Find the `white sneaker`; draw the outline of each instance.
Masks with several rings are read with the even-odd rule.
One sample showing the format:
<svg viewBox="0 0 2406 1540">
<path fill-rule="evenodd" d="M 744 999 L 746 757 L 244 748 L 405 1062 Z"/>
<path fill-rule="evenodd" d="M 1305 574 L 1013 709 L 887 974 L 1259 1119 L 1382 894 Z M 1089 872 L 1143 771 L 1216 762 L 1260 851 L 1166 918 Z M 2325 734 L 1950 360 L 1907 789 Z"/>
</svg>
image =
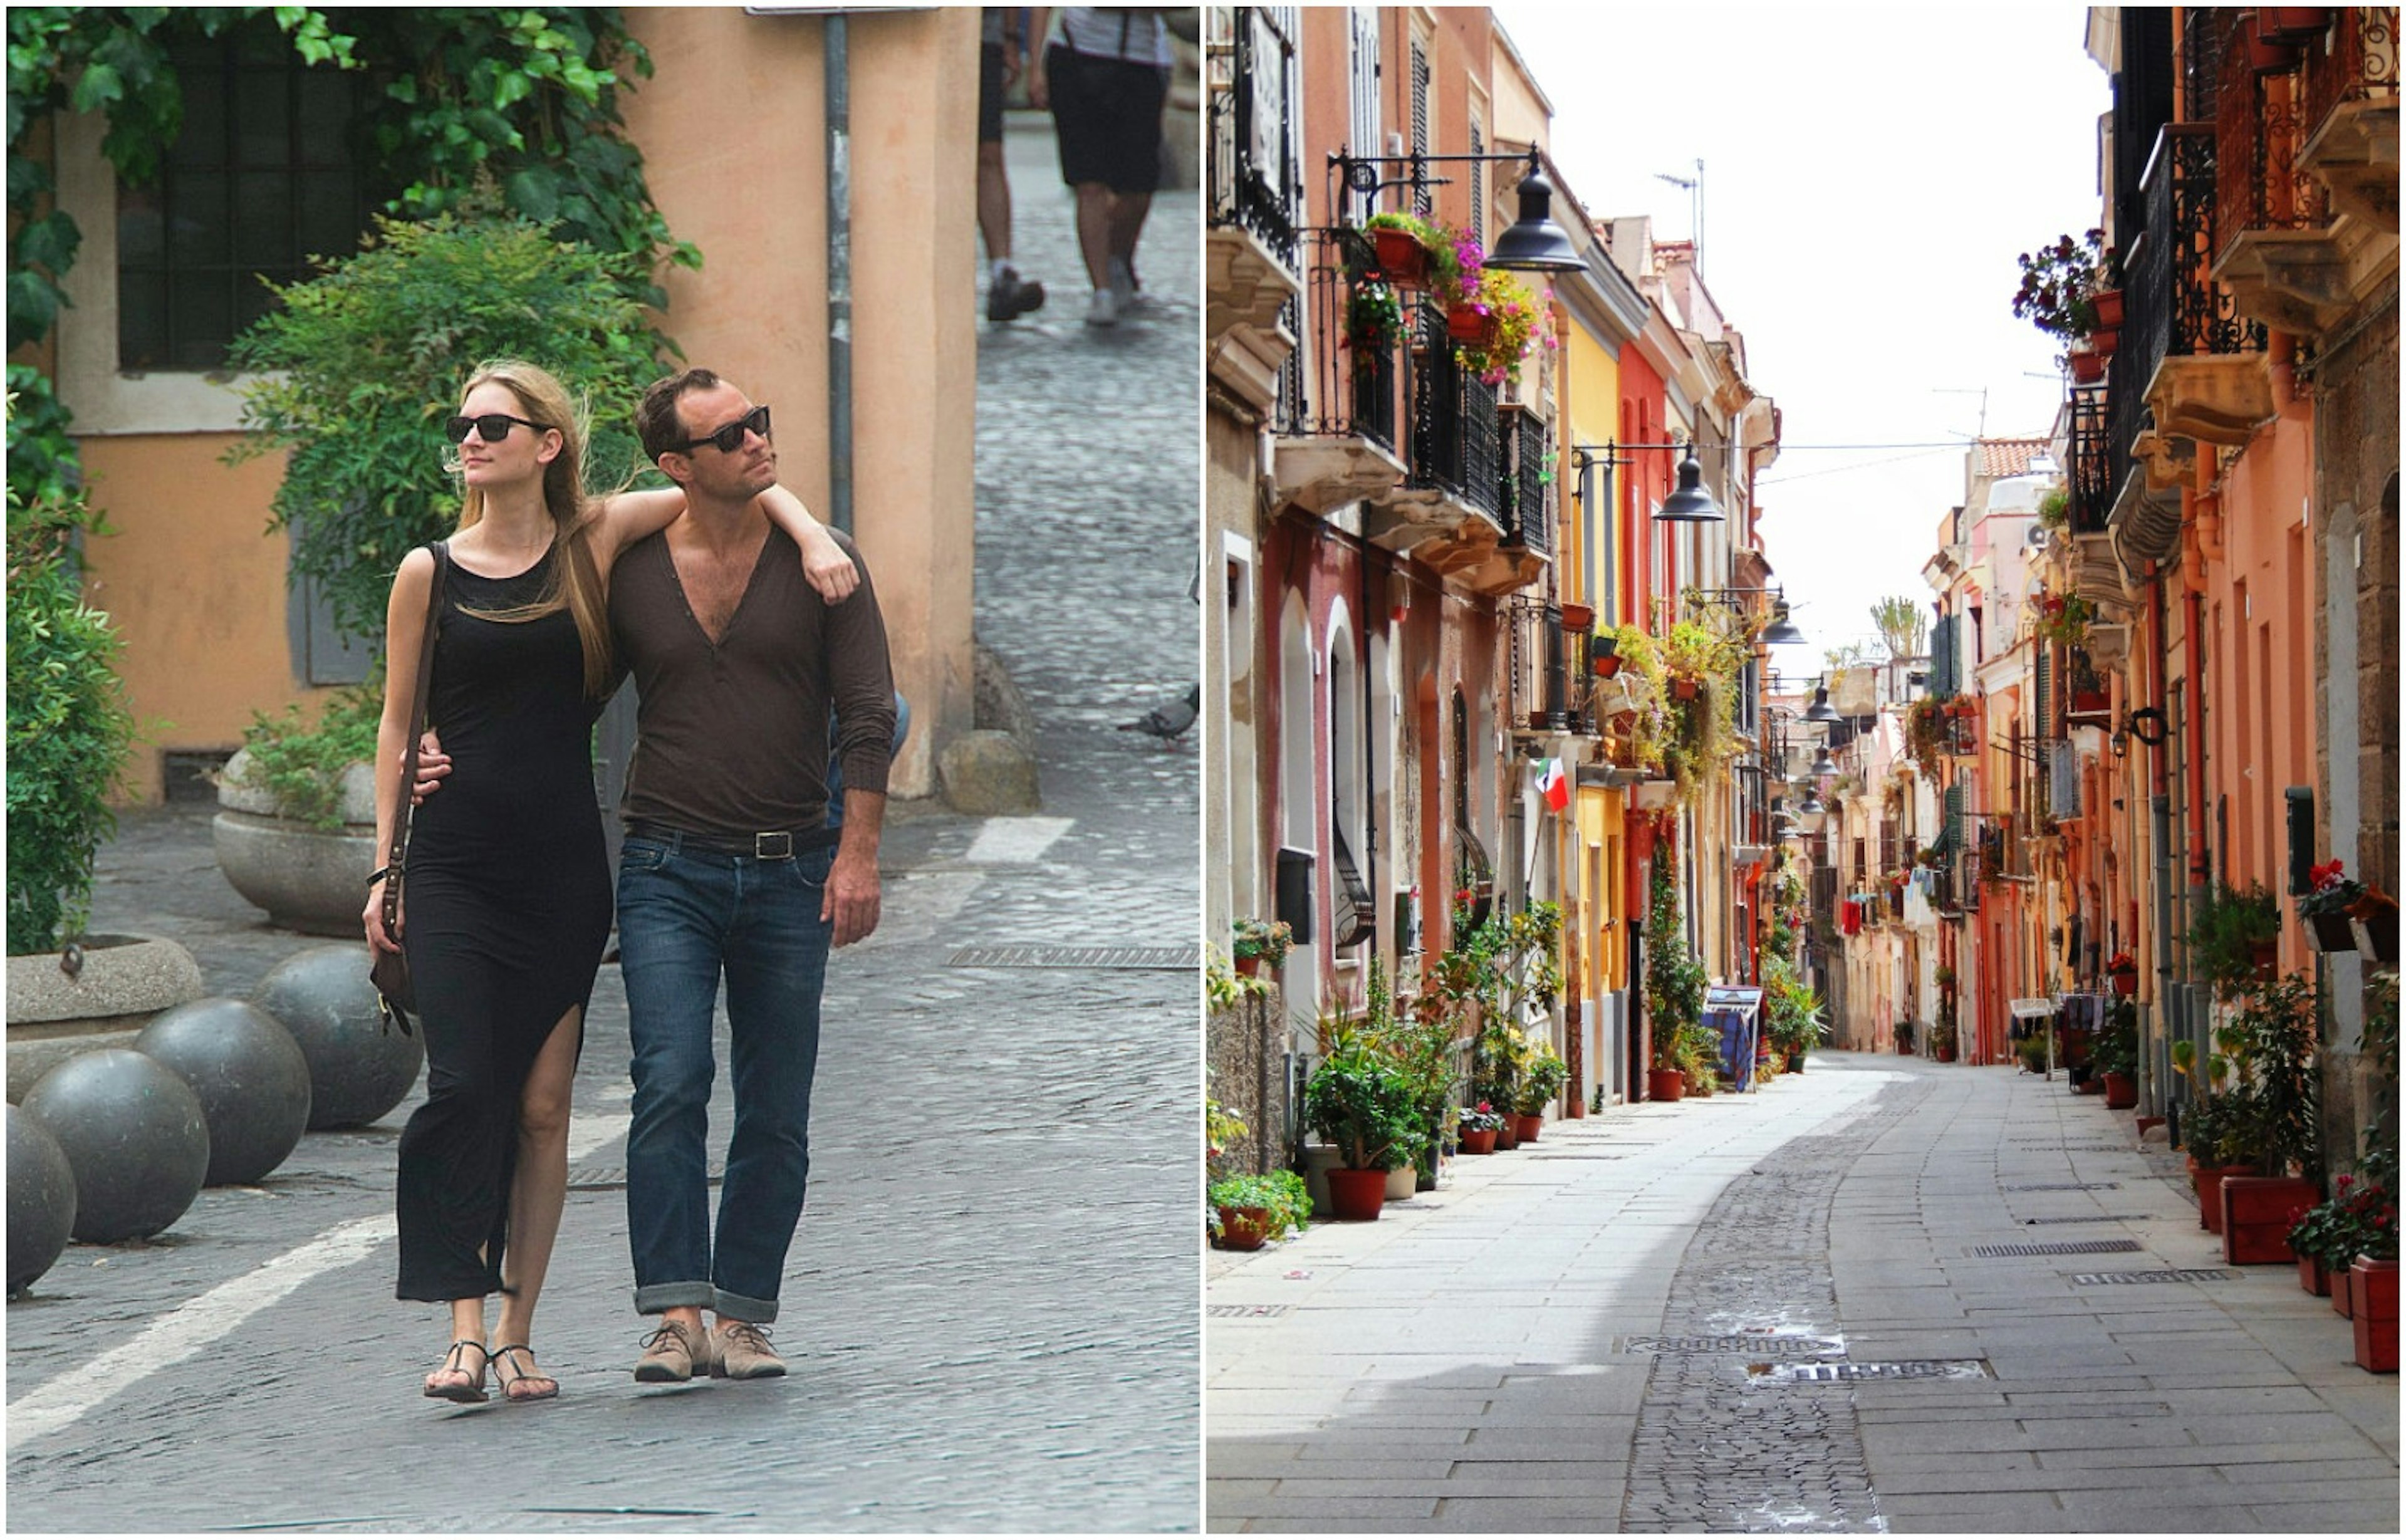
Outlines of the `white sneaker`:
<svg viewBox="0 0 2406 1540">
<path fill-rule="evenodd" d="M 1108 274 L 1110 288 L 1119 307 L 1125 310 L 1138 303 L 1139 291 L 1131 265 L 1126 259 L 1112 255 L 1109 260 Z"/>
<path fill-rule="evenodd" d="M 1097 327 L 1111 327 L 1118 324 L 1120 305 L 1117 294 L 1110 287 L 1093 290 L 1089 309 L 1084 318 L 1087 325 Z"/>
</svg>

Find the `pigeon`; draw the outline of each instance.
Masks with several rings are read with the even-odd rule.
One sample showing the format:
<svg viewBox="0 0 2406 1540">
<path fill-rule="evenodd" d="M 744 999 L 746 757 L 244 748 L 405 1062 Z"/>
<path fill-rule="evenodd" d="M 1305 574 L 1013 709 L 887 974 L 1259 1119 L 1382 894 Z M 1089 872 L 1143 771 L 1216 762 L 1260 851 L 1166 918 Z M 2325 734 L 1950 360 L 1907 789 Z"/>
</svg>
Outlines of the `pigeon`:
<svg viewBox="0 0 2406 1540">
<path fill-rule="evenodd" d="M 1174 700 L 1150 711 L 1138 720 L 1118 725 L 1118 730 L 1144 733 L 1167 742 L 1175 741 L 1192 728 L 1198 714 L 1200 691 L 1198 683 L 1182 700 Z"/>
</svg>

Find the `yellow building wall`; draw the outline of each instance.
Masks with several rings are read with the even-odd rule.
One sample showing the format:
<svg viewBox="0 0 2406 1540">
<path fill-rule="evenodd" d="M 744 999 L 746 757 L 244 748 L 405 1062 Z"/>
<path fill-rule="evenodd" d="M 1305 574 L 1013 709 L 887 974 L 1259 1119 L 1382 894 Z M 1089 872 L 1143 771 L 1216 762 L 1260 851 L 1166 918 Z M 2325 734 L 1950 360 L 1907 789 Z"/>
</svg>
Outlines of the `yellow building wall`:
<svg viewBox="0 0 2406 1540">
<path fill-rule="evenodd" d="M 1579 508 L 1575 498 L 1579 483 L 1572 445 L 1604 445 L 1618 435 L 1619 371 L 1616 355 L 1584 329 L 1570 325 L 1558 352 L 1563 371 L 1564 455 L 1561 473 L 1569 487 L 1560 503 L 1574 511 L 1560 574 L 1564 597 L 1593 605 L 1599 600 L 1590 589 L 1588 573 L 1606 570 L 1596 556 L 1602 542 L 1610 540 L 1613 528 L 1606 493 L 1613 480 L 1600 465 L 1589 475 L 1598 505 L 1595 509 Z"/>
</svg>

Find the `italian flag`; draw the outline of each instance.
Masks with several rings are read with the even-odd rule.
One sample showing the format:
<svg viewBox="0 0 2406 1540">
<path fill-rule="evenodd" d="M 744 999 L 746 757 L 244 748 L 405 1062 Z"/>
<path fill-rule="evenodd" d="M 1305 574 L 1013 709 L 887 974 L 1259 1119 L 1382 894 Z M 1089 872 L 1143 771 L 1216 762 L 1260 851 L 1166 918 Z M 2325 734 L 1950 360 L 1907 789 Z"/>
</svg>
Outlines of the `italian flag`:
<svg viewBox="0 0 2406 1540">
<path fill-rule="evenodd" d="M 1566 808 L 1569 798 L 1569 789 L 1562 760 L 1558 756 L 1547 760 L 1537 773 L 1537 787 L 1549 810 L 1559 812 Z"/>
</svg>

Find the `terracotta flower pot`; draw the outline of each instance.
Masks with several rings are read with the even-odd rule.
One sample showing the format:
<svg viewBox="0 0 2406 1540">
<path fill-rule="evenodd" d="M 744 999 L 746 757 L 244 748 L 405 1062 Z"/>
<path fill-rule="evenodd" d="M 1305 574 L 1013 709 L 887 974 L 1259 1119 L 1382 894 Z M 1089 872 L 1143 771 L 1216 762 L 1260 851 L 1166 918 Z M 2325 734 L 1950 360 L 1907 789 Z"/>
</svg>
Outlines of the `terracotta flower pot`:
<svg viewBox="0 0 2406 1540">
<path fill-rule="evenodd" d="M 2116 1071 L 2107 1071 L 2102 1077 L 2104 1090 L 2105 1105 L 2109 1109 L 2132 1109 L 2136 1103 L 2136 1086 L 2134 1077 Z"/>
<path fill-rule="evenodd" d="M 2398 959 L 2399 911 L 2392 906 L 2382 909 L 2371 918 L 2351 917 L 2349 924 L 2358 951 L 2379 963 L 2395 963 Z"/>
<path fill-rule="evenodd" d="M 2107 360 L 2104 355 L 2083 348 L 2073 350 L 2070 355 L 2070 362 L 2074 382 L 2083 385 L 2096 383 L 2103 378 L 2106 369 Z"/>
<path fill-rule="evenodd" d="M 2309 939 L 2318 953 L 2340 953 L 2356 951 L 2356 941 L 2354 928 L 2346 915 L 2330 913 L 2311 913 L 2304 916 Z"/>
<path fill-rule="evenodd" d="M 1538 1140 L 1543 1120 L 1542 1114 L 1515 1114 L 1517 1140 L 1521 1143 L 1534 1143 Z"/>
<path fill-rule="evenodd" d="M 2333 1311 L 2344 1319 L 2352 1319 L 2352 1270 L 2345 1267 L 2328 1271 L 2329 1296 Z"/>
<path fill-rule="evenodd" d="M 1691 700 L 1696 698 L 1700 690 L 1700 683 L 1692 677 L 1675 675 L 1670 682 L 1670 693 L 1677 699 Z"/>
<path fill-rule="evenodd" d="M 1377 1220 L 1383 1205 L 1387 1182 L 1387 1172 L 1379 1169 L 1358 1170 L 1340 1166 L 1329 1168 L 1324 1174 L 1328 1185 L 1334 1217 L 1339 1221 L 1357 1222 Z"/>
<path fill-rule="evenodd" d="M 1255 1207 L 1235 1208 L 1221 1206 L 1218 1210 L 1222 1227 L 1214 1245 L 1223 1250 L 1245 1251 L 1258 1250 L 1265 1242 L 1268 1221 L 1268 1210 Z"/>
<path fill-rule="evenodd" d="M 1486 1155 L 1494 1152 L 1497 1133 L 1492 1129 L 1464 1129 L 1459 1136 L 1461 1152 L 1465 1154 Z"/>
<path fill-rule="evenodd" d="M 2102 329 L 2119 330 L 2124 319 L 2124 294 L 2120 289 L 2098 290 L 2092 296 L 2092 304 L 2097 316 L 2098 326 Z"/>
<path fill-rule="evenodd" d="M 1516 1149 L 1519 1142 L 1515 1117 L 1507 1114 L 1504 1118 L 1503 1125 L 1497 1130 L 1495 1137 L 1495 1149 L 1499 1151 L 1508 1151 Z"/>
<path fill-rule="evenodd" d="M 1565 602 L 1561 605 L 1561 624 L 1565 630 L 1576 631 L 1585 631 L 1593 626 L 1594 612 L 1592 607 L 1584 603 Z"/>
<path fill-rule="evenodd" d="M 1500 318 L 1485 308 L 1476 304 L 1460 304 L 1449 308 L 1447 315 L 1448 334 L 1452 340 L 1476 347 L 1492 346 L 1500 328 Z"/>
<path fill-rule="evenodd" d="M 2220 1194 L 2224 1260 L 2233 1265 L 2294 1262 L 2296 1254 L 2288 1240 L 2292 1214 L 2319 1201 L 2321 1195 L 2315 1183 L 2303 1179 L 2234 1175 L 2222 1180 Z"/>
<path fill-rule="evenodd" d="M 1647 1096 L 1649 1100 L 1668 1102 L 1680 1100 L 1684 1095 L 1684 1075 L 1678 1070 L 1648 1070 L 1647 1075 Z"/>
<path fill-rule="evenodd" d="M 1422 290 L 1428 286 L 1430 264 L 1429 252 L 1417 237 L 1407 231 L 1380 228 L 1369 232 L 1380 270 L 1391 286 L 1398 290 Z"/>
<path fill-rule="evenodd" d="M 2356 1359 L 2358 1366 L 2375 1374 L 2398 1372 L 2399 1263 L 2395 1260 L 2380 1261 L 2358 1255 L 2350 1270 L 2352 1319 L 2355 1329 Z"/>
<path fill-rule="evenodd" d="M 1233 960 L 1236 973 L 1240 976 L 1251 977 L 1257 976 L 1263 960 L 1259 955 L 1238 956 Z"/>
<path fill-rule="evenodd" d="M 2328 27 L 2331 10 L 2327 7 L 2263 7 L 2259 13 L 2261 31 L 2269 37 L 2287 44 L 2299 45 L 2311 42 Z"/>
<path fill-rule="evenodd" d="M 2332 1289 L 2329 1272 L 2318 1259 L 2300 1252 L 2296 1259 L 2301 1291 L 2318 1297 L 2327 1297 Z"/>
<path fill-rule="evenodd" d="M 2284 41 L 2271 30 L 2269 14 L 2259 11 L 2255 19 L 2243 30 L 2243 41 L 2250 68 L 2258 77 L 2286 72 L 2296 65 L 2300 57 L 2299 49 Z"/>
<path fill-rule="evenodd" d="M 2117 996 L 2130 996 L 2135 995 L 2137 979 L 2136 970 L 2122 970 L 2110 974 L 2111 992 Z"/>
<path fill-rule="evenodd" d="M 2195 1173 L 2194 1180 L 2199 1201 L 2201 1225 L 2210 1233 L 2219 1236 L 2223 1233 L 2222 1181 L 2226 1177 L 2252 1177 L 2257 1169 L 2251 1163 L 2218 1166 L 2200 1166 Z"/>
<path fill-rule="evenodd" d="M 2091 349 L 2100 356 L 2109 358 L 2118 347 L 2118 327 L 2106 327 L 2102 325 L 2090 332 L 2088 339 Z"/>
</svg>

